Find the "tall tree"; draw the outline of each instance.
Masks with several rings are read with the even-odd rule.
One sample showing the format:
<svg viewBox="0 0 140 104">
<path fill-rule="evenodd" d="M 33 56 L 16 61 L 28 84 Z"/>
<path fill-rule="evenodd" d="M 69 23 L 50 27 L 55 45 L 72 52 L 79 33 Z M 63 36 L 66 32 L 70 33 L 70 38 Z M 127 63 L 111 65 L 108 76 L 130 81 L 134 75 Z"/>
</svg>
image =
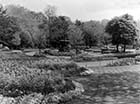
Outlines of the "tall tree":
<svg viewBox="0 0 140 104">
<path fill-rule="evenodd" d="M 71 44 L 73 48 L 76 48 L 77 45 L 83 44 L 83 32 L 80 28 L 73 24 L 69 26 L 68 29 L 68 33 L 67 31 L 69 42 L 70 40 L 70 44 Z"/>
<path fill-rule="evenodd" d="M 100 40 L 102 35 L 104 32 L 104 26 L 98 21 L 90 21 L 82 23 L 82 29 L 85 35 L 84 36 L 84 40 L 86 45 L 91 47 L 92 46 L 96 46 L 100 44 L 102 42 Z"/>
<path fill-rule="evenodd" d="M 21 30 L 18 25 L 16 21 L 16 18 L 9 16 L 6 14 L 6 11 L 3 7 L 2 5 L 0 8 L 0 25 L 1 23 L 0 28 L 0 40 L 5 42 L 10 45 L 7 45 L 12 48 L 14 46 L 18 46 L 20 43 L 20 39 L 18 38 L 19 34 L 18 34 Z"/>
<path fill-rule="evenodd" d="M 134 42 L 136 37 L 137 37 L 138 30 L 136 24 L 136 22 L 134 21 L 132 16 L 128 14 L 125 14 L 125 15 L 118 17 L 116 17 L 109 21 L 107 25 L 105 31 L 106 29 L 106 32 L 110 34 L 112 37 L 112 44 L 116 45 L 117 51 L 117 52 L 119 51 L 118 48 L 120 44 L 123 44 L 124 46 L 124 51 L 123 49 L 124 53 L 126 49 L 126 45 L 130 45 L 134 43 L 132 42 Z"/>
<path fill-rule="evenodd" d="M 37 38 L 43 35 L 47 36 L 48 32 L 46 31 L 44 32 L 41 28 L 40 30 L 39 25 L 43 23 L 46 19 L 46 18 L 43 13 L 37 13 L 33 11 L 31 11 L 23 7 L 14 5 L 9 5 L 5 7 L 7 8 L 7 14 L 17 19 L 17 23 L 21 29 L 25 34 L 22 34 L 28 37 L 30 37 L 29 40 L 30 38 L 30 42 L 32 46 L 32 47 L 37 48 L 41 45 L 39 45 L 40 43 L 39 38 Z M 23 45 L 22 43 L 22 46 L 27 46 L 27 44 Z M 25 38 L 24 36 L 19 36 L 22 38 L 24 37 Z M 24 39 L 20 39 L 22 40 Z M 26 34 L 28 35 L 25 35 Z"/>
<path fill-rule="evenodd" d="M 46 32 L 46 27 L 48 27 L 48 35 L 46 37 L 47 43 L 49 47 L 50 44 L 50 38 L 52 33 L 51 32 L 51 25 L 54 18 L 52 18 L 56 16 L 56 10 L 57 10 L 55 6 L 49 5 L 47 5 L 44 11 L 46 18 L 47 16 L 47 21 L 44 21 L 44 25 L 44 29 Z M 45 26 L 46 25 L 47 23 L 47 26 Z"/>
<path fill-rule="evenodd" d="M 64 45 L 68 45 L 66 44 L 68 43 L 64 44 L 65 42 L 64 41 L 68 40 L 68 35 L 67 34 L 69 23 L 70 22 L 66 20 L 68 19 L 64 16 L 61 16 L 57 17 L 52 17 L 52 22 L 50 26 L 51 35 L 50 36 L 50 42 L 51 46 L 57 48 L 61 51 L 64 51 L 64 49 L 66 46 Z M 62 43 L 63 40 L 64 43 Z"/>
<path fill-rule="evenodd" d="M 21 32 L 20 35 L 21 45 L 20 43 L 20 48 L 34 48 L 33 45 L 35 43 L 33 43 L 31 35 L 27 32 Z"/>
</svg>

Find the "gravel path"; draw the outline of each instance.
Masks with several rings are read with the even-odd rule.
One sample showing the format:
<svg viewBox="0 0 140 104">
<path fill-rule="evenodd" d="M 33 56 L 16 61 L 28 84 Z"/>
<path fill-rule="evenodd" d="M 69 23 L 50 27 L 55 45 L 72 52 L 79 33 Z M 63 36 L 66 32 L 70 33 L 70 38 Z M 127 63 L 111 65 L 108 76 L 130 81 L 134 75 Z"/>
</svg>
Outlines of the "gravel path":
<svg viewBox="0 0 140 104">
<path fill-rule="evenodd" d="M 89 67 L 93 67 L 104 66 L 117 60 L 104 60 L 106 61 L 102 61 L 90 62 L 76 62 L 79 66 L 86 67 L 84 66 Z"/>
<path fill-rule="evenodd" d="M 87 67 L 87 68 L 92 70 L 93 72 L 97 74 L 110 73 L 117 73 L 128 72 L 126 71 L 131 72 L 136 72 L 140 73 L 140 65 L 134 65 L 130 66 L 123 66 L 109 67 Z"/>
</svg>

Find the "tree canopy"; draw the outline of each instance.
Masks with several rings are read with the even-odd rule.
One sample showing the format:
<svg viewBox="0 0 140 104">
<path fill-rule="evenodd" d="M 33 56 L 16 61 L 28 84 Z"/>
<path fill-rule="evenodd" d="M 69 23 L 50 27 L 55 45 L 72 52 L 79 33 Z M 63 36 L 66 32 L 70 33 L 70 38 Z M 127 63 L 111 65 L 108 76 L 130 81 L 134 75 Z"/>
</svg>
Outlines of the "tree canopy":
<svg viewBox="0 0 140 104">
<path fill-rule="evenodd" d="M 13 47 L 12 46 L 14 47 L 20 45 L 20 40 L 18 36 L 18 35 L 21 30 L 19 27 L 19 26 L 16 21 L 16 18 L 9 16 L 6 14 L 6 11 L 1 5 L 0 10 L 0 25 L 1 23 L 0 28 L 0 40 L 3 41 L 5 41 L 8 45 L 9 43 L 9 47 Z"/>
<path fill-rule="evenodd" d="M 57 17 L 52 17 L 52 23 L 50 25 L 50 32 L 51 30 L 50 39 L 50 43 L 52 47 L 56 47 L 60 50 L 63 50 L 64 48 L 62 44 L 61 43 L 62 40 L 67 40 L 68 38 L 67 32 L 68 30 L 69 22 L 68 22 L 66 17 L 64 16 L 61 16 Z"/>
<path fill-rule="evenodd" d="M 138 32 L 139 25 L 140 23 L 138 22 L 136 23 L 131 15 L 127 14 L 117 17 L 116 17 L 111 20 L 104 19 L 100 21 L 92 20 L 88 21 L 84 21 L 76 20 L 74 23 L 69 17 L 65 16 L 60 16 L 56 14 L 56 8 L 55 6 L 47 5 L 47 6 L 44 10 L 44 12 L 38 12 L 32 11 L 21 6 L 13 5 L 8 5 L 5 10 L 3 7 L 0 7 L 0 41 L 2 41 L 6 43 L 11 45 L 11 47 L 26 48 L 46 48 L 51 47 L 56 48 L 62 51 L 70 44 L 73 48 L 77 45 L 83 45 L 89 47 L 96 46 L 100 47 L 101 46 L 107 45 L 111 43 L 117 47 L 117 51 L 119 45 L 123 45 L 125 50 L 126 45 L 132 45 L 136 39 Z M 138 28 L 137 27 L 138 24 Z"/>
<path fill-rule="evenodd" d="M 125 45 L 124 46 L 124 51 L 125 53 L 125 49 L 126 45 L 130 45 L 133 44 L 133 43 L 135 40 L 137 36 L 138 31 L 137 26 L 135 21 L 134 21 L 132 16 L 128 14 L 125 14 L 125 15 L 118 17 L 116 17 L 109 21 L 105 29 L 105 31 L 111 35 L 112 37 L 112 44 L 116 45 L 117 47 L 117 52 L 118 50 L 118 46 L 121 44 Z"/>
<path fill-rule="evenodd" d="M 71 24 L 68 28 L 68 33 L 67 31 L 68 37 L 68 38 L 72 47 L 76 47 L 78 45 L 83 44 L 83 32 L 80 28 L 73 24 Z"/>
</svg>

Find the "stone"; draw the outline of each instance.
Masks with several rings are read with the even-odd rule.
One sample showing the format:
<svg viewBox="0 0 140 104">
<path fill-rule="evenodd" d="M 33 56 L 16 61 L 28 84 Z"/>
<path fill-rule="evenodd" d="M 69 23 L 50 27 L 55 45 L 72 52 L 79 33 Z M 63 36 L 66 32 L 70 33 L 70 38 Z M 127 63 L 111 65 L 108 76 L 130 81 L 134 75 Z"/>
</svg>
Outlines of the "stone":
<svg viewBox="0 0 140 104">
<path fill-rule="evenodd" d="M 6 46 L 1 50 L 5 51 L 9 51 L 10 49 Z"/>
<path fill-rule="evenodd" d="M 102 100 L 102 98 L 100 97 L 95 97 L 93 98 L 97 101 L 95 102 L 101 102 Z"/>
<path fill-rule="evenodd" d="M 0 44 L 0 48 L 3 48 L 3 44 Z"/>
<path fill-rule="evenodd" d="M 110 96 L 106 96 L 104 99 L 104 101 L 109 102 L 114 102 L 114 99 Z"/>
</svg>

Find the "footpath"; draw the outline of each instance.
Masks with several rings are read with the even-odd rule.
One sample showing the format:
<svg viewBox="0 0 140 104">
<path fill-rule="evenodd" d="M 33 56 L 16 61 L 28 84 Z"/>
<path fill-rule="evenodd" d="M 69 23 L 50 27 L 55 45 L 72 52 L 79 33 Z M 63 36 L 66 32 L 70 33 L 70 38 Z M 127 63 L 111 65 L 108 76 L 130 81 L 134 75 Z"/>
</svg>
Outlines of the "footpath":
<svg viewBox="0 0 140 104">
<path fill-rule="evenodd" d="M 122 66 L 108 67 L 101 67 L 103 66 L 99 67 L 91 67 L 93 66 L 86 67 L 89 69 L 93 71 L 93 73 L 98 74 L 110 73 L 114 74 L 112 73 L 116 74 L 115 73 L 130 72 L 135 72 L 140 73 L 140 65 L 133 65 L 129 66 Z"/>
</svg>

